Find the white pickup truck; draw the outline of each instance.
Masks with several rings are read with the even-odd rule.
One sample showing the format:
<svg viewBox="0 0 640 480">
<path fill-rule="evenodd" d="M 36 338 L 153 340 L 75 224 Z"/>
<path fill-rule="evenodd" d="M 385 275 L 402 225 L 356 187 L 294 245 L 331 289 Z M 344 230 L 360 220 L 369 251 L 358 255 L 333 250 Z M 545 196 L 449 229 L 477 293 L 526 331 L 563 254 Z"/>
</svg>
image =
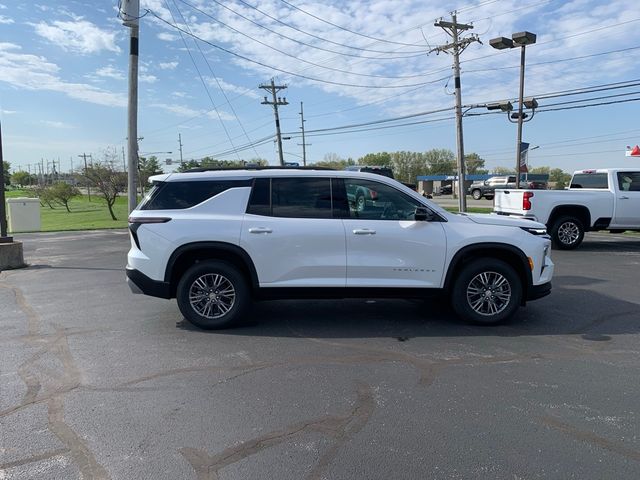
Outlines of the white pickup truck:
<svg viewBox="0 0 640 480">
<path fill-rule="evenodd" d="M 538 221 L 546 225 L 554 244 L 558 248 L 567 250 L 576 248 L 582 243 L 585 231 L 607 230 L 618 233 L 628 230 L 640 230 L 640 165 L 639 167 L 584 170 L 574 172 L 569 188 L 565 190 L 529 190 L 525 189 L 497 190 L 494 202 L 494 213 Z"/>
</svg>

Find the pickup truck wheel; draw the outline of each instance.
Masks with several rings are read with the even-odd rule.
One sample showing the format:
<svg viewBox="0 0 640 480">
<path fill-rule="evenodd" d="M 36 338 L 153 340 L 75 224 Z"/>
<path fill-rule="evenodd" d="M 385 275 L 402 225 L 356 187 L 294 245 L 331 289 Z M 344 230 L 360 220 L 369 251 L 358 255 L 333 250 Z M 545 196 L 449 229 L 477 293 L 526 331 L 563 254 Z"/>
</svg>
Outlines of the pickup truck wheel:
<svg viewBox="0 0 640 480">
<path fill-rule="evenodd" d="M 358 193 L 356 197 L 355 206 L 357 212 L 363 212 L 365 209 L 366 201 L 365 203 L 365 198 L 364 194 L 360 193 Z"/>
<path fill-rule="evenodd" d="M 571 250 L 577 248 L 583 241 L 585 231 L 582 222 L 573 217 L 568 216 L 564 216 L 557 219 L 553 224 L 550 231 L 551 236 L 554 244 L 557 248 L 565 250 Z"/>
<path fill-rule="evenodd" d="M 179 309 L 186 319 L 193 324 L 203 329 L 219 329 L 229 327 L 242 318 L 250 303 L 250 294 L 245 278 L 233 265 L 219 261 L 203 261 L 195 264 L 186 271 L 178 283 L 176 295 Z"/>
<path fill-rule="evenodd" d="M 464 267 L 455 280 L 451 294 L 451 298 L 453 309 L 460 317 L 468 322 L 485 325 L 491 325 L 503 322 L 513 315 L 521 303 L 523 289 L 519 277 L 513 267 L 502 261 L 491 258 L 475 260 Z"/>
<path fill-rule="evenodd" d="M 474 189 L 472 192 L 472 198 L 476 200 L 478 200 L 482 198 L 482 192 L 478 189 Z"/>
</svg>

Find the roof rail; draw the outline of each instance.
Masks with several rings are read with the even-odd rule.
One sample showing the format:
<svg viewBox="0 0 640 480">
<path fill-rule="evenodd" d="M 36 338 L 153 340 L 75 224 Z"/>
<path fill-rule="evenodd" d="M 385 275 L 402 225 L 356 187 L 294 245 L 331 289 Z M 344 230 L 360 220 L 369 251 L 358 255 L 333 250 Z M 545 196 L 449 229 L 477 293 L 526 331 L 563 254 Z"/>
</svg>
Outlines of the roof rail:
<svg viewBox="0 0 640 480">
<path fill-rule="evenodd" d="M 289 170 L 334 170 L 334 169 L 325 167 L 307 166 L 271 166 L 249 165 L 242 167 L 202 167 L 192 168 L 181 173 L 193 173 L 211 171 L 227 171 L 260 170 L 280 170 L 284 169 Z"/>
</svg>

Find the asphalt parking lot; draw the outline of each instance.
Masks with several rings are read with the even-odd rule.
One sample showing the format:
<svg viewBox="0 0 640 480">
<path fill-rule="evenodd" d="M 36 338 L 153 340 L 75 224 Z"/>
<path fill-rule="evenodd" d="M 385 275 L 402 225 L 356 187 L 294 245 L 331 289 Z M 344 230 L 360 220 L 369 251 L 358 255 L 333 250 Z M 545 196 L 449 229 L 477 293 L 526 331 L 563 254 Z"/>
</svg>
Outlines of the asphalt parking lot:
<svg viewBox="0 0 640 480">
<path fill-rule="evenodd" d="M 556 269 L 553 294 L 522 308 L 514 322 L 496 327 L 475 327 L 456 322 L 447 305 L 391 300 L 281 301 L 258 304 L 252 312 L 254 320 L 244 327 L 217 333 L 199 331 L 183 321 L 174 302 L 131 294 L 123 278 L 129 240 L 125 230 L 115 231 L 20 235 L 29 269 L 0 272 L 0 479 L 604 479 L 638 479 L 640 469 L 640 236 L 589 233 L 579 251 L 553 253 Z"/>
</svg>

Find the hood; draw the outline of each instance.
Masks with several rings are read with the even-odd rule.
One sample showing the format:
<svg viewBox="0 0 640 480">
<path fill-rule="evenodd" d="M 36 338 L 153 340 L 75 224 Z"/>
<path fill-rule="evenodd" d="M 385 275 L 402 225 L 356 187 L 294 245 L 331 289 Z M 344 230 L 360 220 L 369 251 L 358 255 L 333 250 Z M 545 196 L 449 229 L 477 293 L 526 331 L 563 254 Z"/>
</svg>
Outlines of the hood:
<svg viewBox="0 0 640 480">
<path fill-rule="evenodd" d="M 506 216 L 494 214 L 466 214 L 465 216 L 470 220 L 476 223 L 480 224 L 502 226 L 523 227 L 546 228 L 546 226 L 538 222 Z"/>
</svg>

